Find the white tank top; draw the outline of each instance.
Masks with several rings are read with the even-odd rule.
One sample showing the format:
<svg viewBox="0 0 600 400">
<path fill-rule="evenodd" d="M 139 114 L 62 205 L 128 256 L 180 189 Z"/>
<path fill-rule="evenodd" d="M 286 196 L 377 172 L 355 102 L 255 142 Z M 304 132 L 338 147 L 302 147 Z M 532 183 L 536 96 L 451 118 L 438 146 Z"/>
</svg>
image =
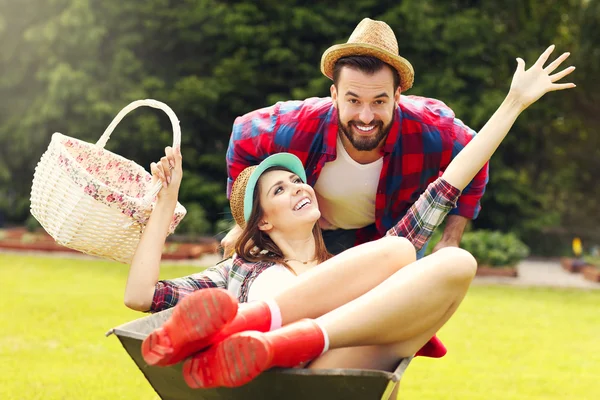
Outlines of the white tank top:
<svg viewBox="0 0 600 400">
<path fill-rule="evenodd" d="M 375 207 L 376 195 L 383 163 L 383 157 L 372 163 L 366 164 L 360 164 L 353 160 L 344 148 L 339 135 L 336 146 L 337 152 L 337 158 L 333 161 L 325 164 L 314 187 L 322 217 L 320 224 L 323 229 L 356 229 L 364 227 L 375 222 Z"/>
<path fill-rule="evenodd" d="M 265 300 L 273 298 L 279 293 L 288 289 L 295 281 L 298 277 L 291 272 L 290 270 L 279 264 L 275 264 L 261 272 L 250 285 L 248 293 L 248 301 Z"/>
</svg>

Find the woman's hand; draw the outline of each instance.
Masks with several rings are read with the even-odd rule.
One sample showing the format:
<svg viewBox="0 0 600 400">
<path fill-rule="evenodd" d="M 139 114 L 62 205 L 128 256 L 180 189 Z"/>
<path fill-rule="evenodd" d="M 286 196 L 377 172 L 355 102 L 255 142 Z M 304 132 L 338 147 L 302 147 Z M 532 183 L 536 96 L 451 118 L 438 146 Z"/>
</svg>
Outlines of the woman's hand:
<svg viewBox="0 0 600 400">
<path fill-rule="evenodd" d="M 546 93 L 551 91 L 568 89 L 577 86 L 572 83 L 555 83 L 575 70 L 575 66 L 571 66 L 559 72 L 552 74 L 561 64 L 565 60 L 569 57 L 570 53 L 564 53 L 545 68 L 544 65 L 556 46 L 551 45 L 538 59 L 534 65 L 525 71 L 525 62 L 522 58 L 517 58 L 517 68 L 513 78 L 509 93 L 509 98 L 517 102 L 521 105 L 523 110 L 540 98 Z"/>
<path fill-rule="evenodd" d="M 541 55 L 533 66 L 525 71 L 525 63 L 521 58 L 517 59 L 518 66 L 514 75 L 509 93 L 498 109 L 476 135 L 451 162 L 443 173 L 442 178 L 459 190 L 463 190 L 491 157 L 507 134 L 522 111 L 541 97 L 546 93 L 551 91 L 567 89 L 575 87 L 574 83 L 554 83 L 571 73 L 576 68 L 571 66 L 557 73 L 553 73 L 570 54 L 564 53 L 544 69 L 544 65 L 554 49 L 553 44 Z"/>
<path fill-rule="evenodd" d="M 172 199 L 177 200 L 180 185 L 182 177 L 182 157 L 180 147 L 174 149 L 170 147 L 165 147 L 165 156 L 157 163 L 151 163 L 151 170 L 153 178 L 153 183 L 161 180 L 163 187 L 158 194 L 158 199 Z"/>
</svg>

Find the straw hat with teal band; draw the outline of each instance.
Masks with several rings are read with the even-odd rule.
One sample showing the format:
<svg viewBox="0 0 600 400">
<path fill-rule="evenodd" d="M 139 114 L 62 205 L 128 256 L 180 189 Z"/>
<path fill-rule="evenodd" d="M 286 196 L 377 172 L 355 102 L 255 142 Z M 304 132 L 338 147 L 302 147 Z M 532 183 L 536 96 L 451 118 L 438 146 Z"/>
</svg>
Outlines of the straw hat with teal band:
<svg viewBox="0 0 600 400">
<path fill-rule="evenodd" d="M 299 176 L 306 183 L 306 173 L 303 165 L 298 157 L 290 153 L 278 153 L 268 157 L 256 166 L 250 166 L 243 170 L 236 179 L 233 185 L 230 197 L 230 205 L 232 214 L 236 222 L 240 227 L 244 228 L 247 221 L 250 217 L 253 206 L 253 198 L 256 185 L 261 175 L 268 169 L 272 167 L 282 167 Z"/>
<path fill-rule="evenodd" d="M 335 63 L 341 58 L 351 56 L 372 56 L 377 58 L 393 67 L 399 73 L 401 90 L 404 91 L 412 87 L 414 79 L 414 70 L 409 61 L 399 55 L 399 48 L 397 40 L 393 31 L 389 25 L 384 22 L 365 18 L 357 26 L 346 43 L 335 45 L 329 48 L 323 53 L 321 61 L 321 70 L 323 74 L 333 80 L 333 72 Z"/>
</svg>

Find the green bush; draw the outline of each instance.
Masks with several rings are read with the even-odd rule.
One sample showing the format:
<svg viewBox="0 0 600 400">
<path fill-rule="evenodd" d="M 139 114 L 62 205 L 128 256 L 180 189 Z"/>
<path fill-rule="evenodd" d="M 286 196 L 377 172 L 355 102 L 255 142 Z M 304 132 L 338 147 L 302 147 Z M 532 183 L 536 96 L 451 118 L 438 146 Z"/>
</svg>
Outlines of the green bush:
<svg viewBox="0 0 600 400">
<path fill-rule="evenodd" d="M 529 255 L 529 248 L 512 233 L 507 234 L 497 231 L 477 230 L 479 231 L 467 232 L 463 236 L 460 247 L 470 252 L 477 260 L 479 265 L 485 265 L 494 267 L 509 266 L 513 266 Z"/>
<path fill-rule="evenodd" d="M 593 256 L 589 255 L 591 256 L 585 256 L 584 259 L 587 263 L 595 266 L 600 267 L 600 256 Z"/>
<path fill-rule="evenodd" d="M 25 223 L 26 228 L 28 232 L 34 232 L 40 228 L 41 228 L 41 226 L 39 222 L 32 216 L 34 215 L 29 215 L 26 220 Z"/>
<path fill-rule="evenodd" d="M 211 232 L 211 225 L 206 216 L 206 211 L 200 204 L 191 202 L 185 205 L 187 213 L 176 229 L 176 233 L 192 236 L 200 236 Z"/>
</svg>

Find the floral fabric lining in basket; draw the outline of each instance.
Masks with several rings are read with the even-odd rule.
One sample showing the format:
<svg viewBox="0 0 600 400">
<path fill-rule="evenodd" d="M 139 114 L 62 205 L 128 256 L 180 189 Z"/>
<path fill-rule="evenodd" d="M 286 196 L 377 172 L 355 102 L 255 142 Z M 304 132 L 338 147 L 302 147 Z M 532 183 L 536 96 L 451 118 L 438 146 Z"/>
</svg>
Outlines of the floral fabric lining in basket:
<svg viewBox="0 0 600 400">
<path fill-rule="evenodd" d="M 84 193 L 95 200 L 118 210 L 144 227 L 150 216 L 147 208 L 140 209 L 139 203 L 151 188 L 152 175 L 143 168 L 116 154 L 111 153 L 111 157 L 106 157 L 107 150 L 93 148 L 87 143 L 58 134 L 54 135 L 60 135 L 59 139 L 71 157 L 64 155 L 59 155 L 59 166 L 66 171 L 70 178 L 83 189 Z M 183 218 L 184 214 L 175 214 L 168 233 L 173 234 L 176 227 Z M 156 196 L 152 200 L 151 206 L 156 202 Z"/>
</svg>

